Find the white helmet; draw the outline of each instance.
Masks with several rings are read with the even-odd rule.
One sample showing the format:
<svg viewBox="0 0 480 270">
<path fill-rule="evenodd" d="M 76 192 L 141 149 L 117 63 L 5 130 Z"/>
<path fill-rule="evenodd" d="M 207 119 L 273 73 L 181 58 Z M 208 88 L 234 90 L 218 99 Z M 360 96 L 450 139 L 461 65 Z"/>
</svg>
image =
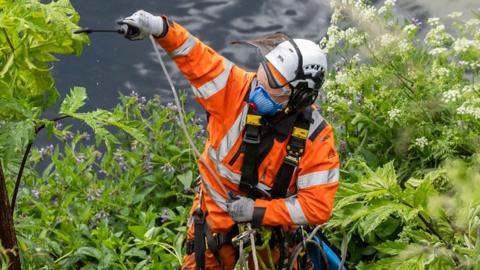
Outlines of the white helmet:
<svg viewBox="0 0 480 270">
<path fill-rule="evenodd" d="M 323 83 L 326 70 L 327 70 L 327 61 L 325 53 L 320 48 L 317 44 L 309 40 L 301 39 L 285 40 L 264 56 L 290 84 L 295 88 L 302 82 L 306 83 L 306 87 L 311 89 L 318 90 Z"/>
<path fill-rule="evenodd" d="M 287 105 L 286 110 L 301 110 L 314 102 L 318 95 L 318 92 L 324 82 L 327 68 L 327 60 L 325 54 L 316 43 L 305 39 L 292 39 L 287 35 L 280 32 L 256 39 L 235 41 L 231 44 L 248 44 L 257 48 L 262 56 L 262 64 L 266 73 L 269 85 L 273 88 L 282 88 L 288 84 L 293 88 Z M 274 75 L 280 73 L 284 78 Z"/>
</svg>

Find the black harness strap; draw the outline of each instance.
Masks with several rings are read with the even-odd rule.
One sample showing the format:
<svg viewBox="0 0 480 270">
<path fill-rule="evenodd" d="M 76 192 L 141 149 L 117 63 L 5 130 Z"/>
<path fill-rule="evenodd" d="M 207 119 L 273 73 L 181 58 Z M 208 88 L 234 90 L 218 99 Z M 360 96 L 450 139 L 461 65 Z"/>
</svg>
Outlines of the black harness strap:
<svg viewBox="0 0 480 270">
<path fill-rule="evenodd" d="M 284 161 L 278 172 L 272 188 L 271 193 L 272 198 L 285 198 L 290 182 L 295 170 L 298 165 L 300 158 L 303 155 L 306 141 L 308 136 L 308 132 L 310 124 L 310 121 L 303 116 L 303 114 L 299 114 L 295 121 L 290 140 L 287 145 L 287 154 L 284 159 Z"/>
<path fill-rule="evenodd" d="M 258 165 L 259 167 L 258 157 L 262 134 L 263 125 L 262 124 L 262 116 L 257 114 L 250 108 L 249 109 L 247 116 L 246 126 L 243 140 L 244 158 L 242 169 L 241 179 L 239 185 L 240 191 L 247 193 L 247 197 L 256 198 L 269 197 L 269 194 L 262 190 L 256 187 L 258 182 Z"/>
<path fill-rule="evenodd" d="M 198 270 L 205 270 L 205 254 L 206 246 L 204 234 L 206 223 L 206 215 L 202 210 L 198 209 L 194 215 L 194 247 L 196 266 Z"/>
</svg>

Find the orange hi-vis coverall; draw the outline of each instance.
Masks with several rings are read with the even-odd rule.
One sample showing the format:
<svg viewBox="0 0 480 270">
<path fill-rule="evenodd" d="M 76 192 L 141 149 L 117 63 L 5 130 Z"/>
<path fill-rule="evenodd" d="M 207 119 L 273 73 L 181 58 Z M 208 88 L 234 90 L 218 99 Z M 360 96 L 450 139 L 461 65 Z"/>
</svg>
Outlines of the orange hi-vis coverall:
<svg viewBox="0 0 480 270">
<path fill-rule="evenodd" d="M 179 24 L 168 22 L 168 30 L 164 37 L 157 38 L 158 44 L 166 51 L 195 89 L 196 101 L 210 114 L 207 129 L 209 135 L 202 156 L 229 190 L 243 196 L 238 187 L 240 181 L 244 154 L 234 158 L 242 143 L 249 105 L 246 96 L 249 92 L 256 73 L 247 72 L 220 55 L 191 34 Z M 325 223 L 331 214 L 339 177 L 339 159 L 335 149 L 332 128 L 322 117 L 317 110 L 313 110 L 304 152 L 290 182 L 289 193 L 294 195 L 287 198 L 273 199 L 255 199 L 255 207 L 265 208 L 265 213 L 261 224 L 267 226 L 317 224 Z M 199 170 L 206 184 L 202 184 L 204 198 L 201 205 L 202 210 L 207 212 L 206 221 L 214 233 L 228 233 L 235 223 L 226 211 L 226 201 L 228 197 L 203 163 L 199 162 Z M 268 191 L 272 187 L 277 173 L 285 158 L 288 139 L 281 142 L 275 138 L 271 149 L 258 167 L 258 188 Z M 224 269 L 234 265 L 233 249 L 222 248 L 220 252 L 224 260 Z M 206 269 L 217 269 L 215 259 L 207 250 L 206 255 Z M 185 257 L 184 269 L 189 269 L 186 264 L 195 264 L 192 255 Z M 194 227 L 190 225 L 187 238 L 192 240 Z M 196 209 L 199 201 L 197 195 L 191 211 Z"/>
</svg>

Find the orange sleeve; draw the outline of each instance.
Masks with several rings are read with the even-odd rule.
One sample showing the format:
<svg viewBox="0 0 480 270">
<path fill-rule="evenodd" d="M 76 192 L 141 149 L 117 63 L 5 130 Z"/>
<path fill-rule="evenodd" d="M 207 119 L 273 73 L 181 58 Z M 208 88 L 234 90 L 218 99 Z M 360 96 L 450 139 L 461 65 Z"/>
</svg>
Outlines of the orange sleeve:
<svg viewBox="0 0 480 270">
<path fill-rule="evenodd" d="M 338 186 L 340 161 L 334 143 L 333 132 L 331 126 L 327 124 L 325 128 L 312 140 L 308 139 L 305 148 L 305 153 L 301 159 L 294 176 L 295 180 L 293 183 L 297 191 L 296 195 L 284 199 L 264 200 L 260 199 L 255 201 L 255 207 L 264 208 L 264 215 L 262 220 L 262 224 L 271 226 L 284 225 L 321 224 L 326 222 L 330 218 L 333 207 L 334 199 Z"/>
<path fill-rule="evenodd" d="M 242 102 L 245 96 L 248 91 L 250 82 L 255 73 L 249 73 L 238 67 L 192 35 L 184 28 L 180 25 L 174 22 L 168 21 L 168 30 L 165 36 L 157 39 L 158 44 L 168 53 L 182 73 L 193 87 L 197 102 L 209 112 L 212 116 L 222 120 L 222 122 L 228 122 L 228 117 L 235 117 L 242 109 Z"/>
</svg>

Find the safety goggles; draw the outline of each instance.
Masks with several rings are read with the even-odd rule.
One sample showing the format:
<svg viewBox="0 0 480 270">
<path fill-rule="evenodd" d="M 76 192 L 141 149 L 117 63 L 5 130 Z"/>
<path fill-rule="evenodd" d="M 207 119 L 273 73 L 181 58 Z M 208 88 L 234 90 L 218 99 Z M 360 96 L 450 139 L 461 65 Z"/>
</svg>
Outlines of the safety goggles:
<svg viewBox="0 0 480 270">
<path fill-rule="evenodd" d="M 303 69 L 303 58 L 301 53 L 296 43 L 287 35 L 285 33 L 277 32 L 277 33 L 265 36 L 258 39 L 248 40 L 233 41 L 232 44 L 247 44 L 253 46 L 257 48 L 257 52 L 260 59 L 261 64 L 265 70 L 267 76 L 268 82 L 270 87 L 275 89 L 278 88 L 284 88 L 289 85 L 292 90 L 293 88 L 291 83 L 297 80 L 306 78 Z M 265 57 L 266 55 L 284 41 L 289 41 L 292 45 L 294 49 L 297 56 L 298 62 L 296 76 L 290 80 L 286 80 L 277 70 Z"/>
</svg>

